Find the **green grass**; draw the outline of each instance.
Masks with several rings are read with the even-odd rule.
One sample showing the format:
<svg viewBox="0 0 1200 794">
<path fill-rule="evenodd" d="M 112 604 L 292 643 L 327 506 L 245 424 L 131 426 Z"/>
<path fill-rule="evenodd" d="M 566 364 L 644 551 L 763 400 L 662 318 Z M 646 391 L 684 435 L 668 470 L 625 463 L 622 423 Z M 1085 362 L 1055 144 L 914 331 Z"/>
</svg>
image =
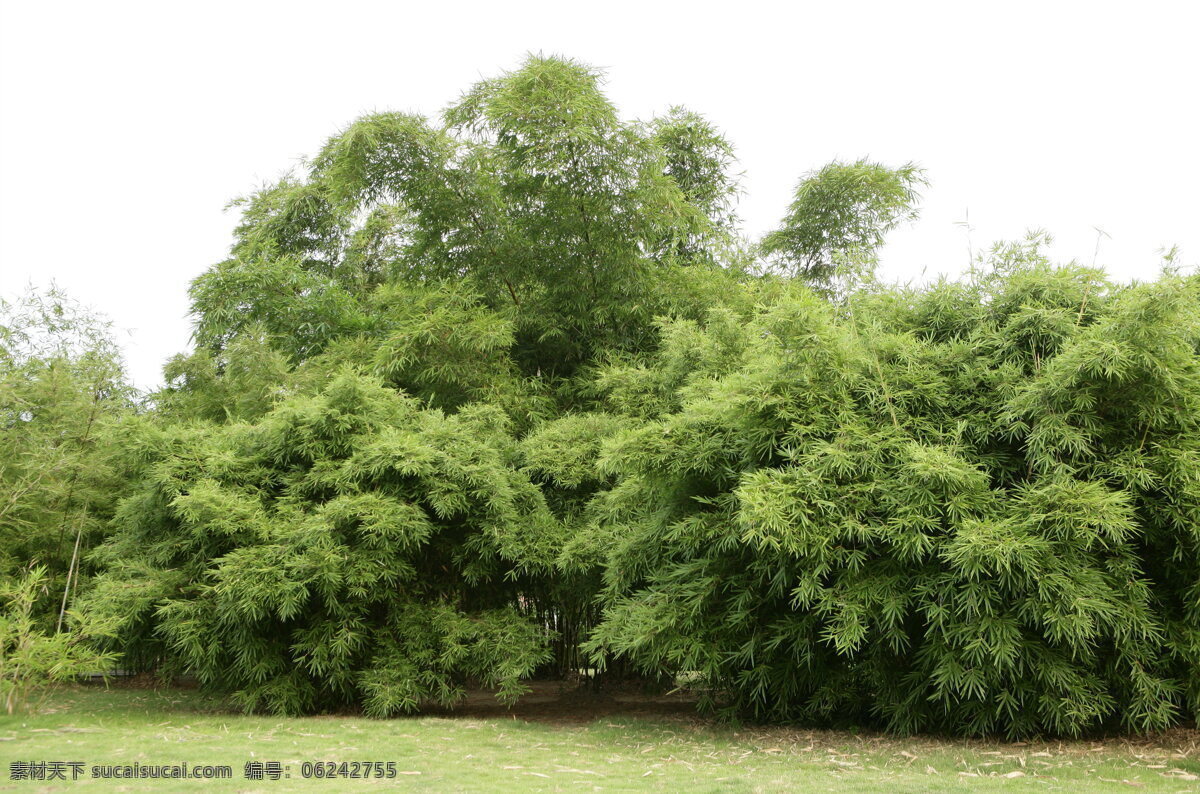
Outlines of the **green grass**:
<svg viewBox="0 0 1200 794">
<path fill-rule="evenodd" d="M 1200 791 L 1200 733 L 1182 730 L 1149 739 L 1032 743 L 989 743 L 772 728 L 733 728 L 691 718 L 602 716 L 588 722 L 586 713 L 553 722 L 531 722 L 517 719 L 429 716 L 383 720 L 338 716 L 290 719 L 236 714 L 191 690 L 110 689 L 96 686 L 66 688 L 52 695 L 32 714 L 0 717 L 0 790 L 169 791 L 368 791 L 397 785 L 413 791 L 670 791 L 677 792 L 878 791 L 897 792 L 1023 790 L 1105 790 Z M 222 764 L 234 767 L 231 781 L 115 781 L 90 779 L 55 784 L 9 780 L 10 762 L 53 760 L 97 763 Z M 400 774 L 395 780 L 318 780 L 300 778 L 303 761 L 394 761 Z M 244 780 L 243 764 L 252 761 L 279 761 L 290 767 L 290 780 Z"/>
</svg>

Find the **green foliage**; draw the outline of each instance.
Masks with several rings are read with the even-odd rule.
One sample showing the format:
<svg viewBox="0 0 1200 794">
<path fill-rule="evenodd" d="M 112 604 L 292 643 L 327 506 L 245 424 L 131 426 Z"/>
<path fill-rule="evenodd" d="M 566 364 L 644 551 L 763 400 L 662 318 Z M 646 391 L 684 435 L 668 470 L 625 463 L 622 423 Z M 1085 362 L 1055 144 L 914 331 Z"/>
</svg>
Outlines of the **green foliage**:
<svg viewBox="0 0 1200 794">
<path fill-rule="evenodd" d="M 122 645 L 131 663 L 154 661 L 150 648 L 214 688 L 231 690 L 246 708 L 295 713 L 359 702 L 376 715 L 412 710 L 424 702 L 453 703 L 468 678 L 517 695 L 521 680 L 545 659 L 546 632 L 513 612 L 514 575 L 558 527 L 536 487 L 513 467 L 515 452 L 502 411 L 480 406 L 447 416 L 362 376 L 342 374 L 314 396 L 286 398 L 254 424 L 167 428 L 153 442 L 140 492 L 124 502 L 116 519 L 117 532 L 95 554 L 109 569 L 97 579 L 88 604 L 92 614 L 121 619 Z"/>
<path fill-rule="evenodd" d="M 392 385 L 435 406 L 453 409 L 472 401 L 503 405 L 514 418 L 528 419 L 549 408 L 538 405 L 537 384 L 522 377 L 508 354 L 516 340 L 513 320 L 488 307 L 476 295 L 446 286 L 434 289 L 396 285 L 381 289 L 372 300 L 376 315 L 387 329 L 373 346 L 373 371 Z"/>
<path fill-rule="evenodd" d="M 1196 444 L 1200 436 L 1200 282 L 1172 277 L 1112 294 L 1092 271 L 1027 262 L 972 286 L 937 285 L 924 293 L 860 295 L 844 316 L 813 298 L 788 298 L 761 311 L 734 345 L 724 324 L 688 329 L 663 347 L 662 361 L 696 350 L 693 371 L 675 385 L 679 409 L 663 411 L 661 398 L 651 397 L 657 419 L 612 441 L 597 464 L 618 481 L 593 504 L 597 531 L 607 533 L 606 611 L 589 645 L 594 652 L 624 656 L 648 672 L 697 670 L 712 689 L 713 703 L 761 719 L 878 721 L 895 731 L 941 730 L 979 734 L 1076 734 L 1114 721 L 1134 730 L 1157 730 L 1196 710 L 1197 505 Z M 705 356 L 704 349 L 729 349 L 724 356 Z"/>
<path fill-rule="evenodd" d="M 501 702 L 510 704 L 527 691 L 522 679 L 545 660 L 544 640 L 535 624 L 521 618 L 514 610 L 501 610 L 469 617 L 443 604 L 426 606 L 410 606 L 401 611 L 379 639 L 379 648 L 360 680 L 364 696 L 364 710 L 373 717 L 413 711 L 430 701 L 450 706 L 466 694 L 456 682 L 464 676 L 480 685 L 495 688 Z"/>
<path fill-rule="evenodd" d="M 639 351 L 653 345 L 654 316 L 670 309 L 671 295 L 655 287 L 665 267 L 681 264 L 715 265 L 732 238 L 732 149 L 720 134 L 698 115 L 680 110 L 644 126 L 622 122 L 600 90 L 600 73 L 570 61 L 534 57 L 515 72 L 480 82 L 445 112 L 443 127 L 413 114 L 381 113 L 361 118 L 326 144 L 302 177 L 291 176 L 242 200 L 243 216 L 231 257 L 197 279 L 192 288 L 197 343 L 216 357 L 240 335 L 263 333 L 296 364 L 326 351 L 335 339 L 355 334 L 396 339 L 395 327 L 378 321 L 377 308 L 404 283 L 409 289 L 464 282 L 484 307 L 500 314 L 511 331 L 493 339 L 494 351 L 509 354 L 523 377 L 563 377 L 611 350 Z"/>
<path fill-rule="evenodd" d="M 253 420 L 265 414 L 279 397 L 287 393 L 292 379 L 292 366 L 287 356 L 278 350 L 269 333 L 261 326 L 246 328 L 217 354 L 203 347 L 188 355 L 176 355 L 163 368 L 167 386 L 156 394 L 158 416 L 167 419 L 220 422 Z"/>
<path fill-rule="evenodd" d="M 193 311 L 198 315 L 195 336 L 200 349 L 218 353 L 243 334 L 265 330 L 291 360 L 298 361 L 321 352 L 335 336 L 359 330 L 366 322 L 355 299 L 336 280 L 305 268 L 304 263 L 294 257 L 283 255 L 268 258 L 234 259 L 224 262 L 197 278 L 191 288 Z"/>
<path fill-rule="evenodd" d="M 764 238 L 762 246 L 767 256 L 772 256 L 780 269 L 823 290 L 835 290 L 840 256 L 869 255 L 883 243 L 886 233 L 899 224 L 916 217 L 917 189 L 926 184 L 922 170 L 910 163 L 894 169 L 863 159 L 849 164 L 833 162 L 809 174 L 800 182 L 781 227 Z"/>
<path fill-rule="evenodd" d="M 133 393 L 124 379 L 120 357 L 108 323 L 52 287 L 43 293 L 32 290 L 12 301 L 0 300 L 0 577 L 13 576 L 35 563 L 46 567 L 46 583 L 59 597 L 43 599 L 36 605 L 43 615 L 57 615 L 58 623 L 80 579 L 79 552 L 97 541 L 123 487 L 122 438 L 125 420 L 133 411 Z"/>
<path fill-rule="evenodd" d="M 673 231 L 663 240 L 659 255 L 673 257 L 680 262 L 721 261 L 723 250 L 737 230 L 738 222 L 732 205 L 740 189 L 730 170 L 736 160 L 732 145 L 716 128 L 701 115 L 681 107 L 673 107 L 665 117 L 653 119 L 647 126 L 651 139 L 664 153 L 664 173 L 677 185 L 684 195 L 707 219 L 707 223 L 696 225 L 690 235 L 682 236 Z"/>
<path fill-rule="evenodd" d="M 189 672 L 251 709 L 294 714 L 355 705 L 378 717 L 458 701 L 472 683 L 495 687 L 510 701 L 532 674 L 574 674 L 584 667 L 701 681 L 709 708 L 761 720 L 838 722 L 983 735 L 1076 734 L 1113 726 L 1150 732 L 1197 716 L 1200 694 L 1200 281 L 1171 270 L 1150 284 L 1115 286 L 1098 269 L 1049 262 L 1042 232 L 976 256 L 964 281 L 890 288 L 874 279 L 875 255 L 891 228 L 915 217 L 922 170 L 835 161 L 803 178 L 781 227 L 755 247 L 739 235 L 733 147 L 705 118 L 679 107 L 645 123 L 625 123 L 601 90 L 602 73 L 570 60 L 531 56 L 518 70 L 478 82 L 436 120 L 392 111 L 365 116 L 332 137 L 302 171 L 245 197 L 230 256 L 192 282 L 196 350 L 172 360 L 150 413 L 127 420 L 110 348 L 88 344 L 71 353 L 19 354 L 20 324 L 0 323 L 0 418 L 7 417 L 0 471 L 0 554 L 10 570 L 37 556 L 79 578 L 56 536 L 90 548 L 109 514 L 108 537 L 86 560 L 103 573 L 82 587 L 91 619 L 118 627 L 108 646 L 133 667 Z"/>
<path fill-rule="evenodd" d="M 17 578 L 0 582 L 0 597 L 4 602 L 4 609 L 0 613 L 0 696 L 9 715 L 29 706 L 31 697 L 47 690 L 57 684 L 74 680 L 83 675 L 109 672 L 114 656 L 93 651 L 89 644 L 89 632 L 100 631 L 100 626 L 72 626 L 65 632 L 47 633 L 39 627 L 35 615 L 35 604 L 41 596 L 54 594 L 49 592 L 46 566 L 38 566 L 27 571 Z"/>
</svg>

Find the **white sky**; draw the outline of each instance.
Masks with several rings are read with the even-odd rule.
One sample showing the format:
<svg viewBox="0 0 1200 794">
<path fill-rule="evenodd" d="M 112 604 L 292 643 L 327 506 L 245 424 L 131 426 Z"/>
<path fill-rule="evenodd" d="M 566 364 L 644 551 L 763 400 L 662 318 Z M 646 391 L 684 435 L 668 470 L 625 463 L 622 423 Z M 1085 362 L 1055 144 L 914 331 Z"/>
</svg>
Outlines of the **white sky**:
<svg viewBox="0 0 1200 794">
<path fill-rule="evenodd" d="M 1097 261 L 1123 280 L 1157 273 L 1159 247 L 1179 243 L 1186 263 L 1200 262 L 1200 5 L 1192 2 L 818 2 L 452 2 L 67 2 L 0 0 L 0 295 L 53 281 L 130 331 L 124 342 L 132 377 L 143 388 L 159 384 L 162 361 L 189 346 L 186 285 L 205 268 L 225 256 L 236 217 L 222 209 L 229 200 L 279 176 L 361 113 L 391 108 L 434 115 L 478 79 L 517 66 L 527 51 L 566 55 L 608 69 L 607 92 L 626 118 L 645 118 L 680 103 L 707 116 L 726 132 L 739 151 L 746 193 L 739 206 L 748 231 L 757 236 L 777 223 L 801 174 L 832 159 L 868 156 L 889 164 L 917 161 L 931 178 L 920 223 L 896 232 L 882 256 L 885 277 L 905 280 L 964 270 L 967 238 L 957 223 L 969 214 L 976 248 L 1042 226 L 1056 235 L 1055 256 L 1092 262 L 1098 227 L 1106 232 Z"/>
</svg>

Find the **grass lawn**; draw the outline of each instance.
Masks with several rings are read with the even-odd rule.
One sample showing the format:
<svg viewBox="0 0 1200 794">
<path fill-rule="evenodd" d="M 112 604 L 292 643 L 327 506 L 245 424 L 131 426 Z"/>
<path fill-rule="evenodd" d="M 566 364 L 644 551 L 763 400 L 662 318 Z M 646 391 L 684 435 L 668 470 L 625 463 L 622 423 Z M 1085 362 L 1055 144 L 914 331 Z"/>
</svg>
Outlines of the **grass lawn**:
<svg viewBox="0 0 1200 794">
<path fill-rule="evenodd" d="M 354 715 L 289 719 L 235 714 L 192 690 L 78 686 L 52 693 L 35 713 L 0 717 L 0 790 L 171 791 L 366 791 L 399 786 L 413 791 L 667 791 L 678 792 L 879 791 L 896 792 L 1026 790 L 1200 791 L 1200 732 L 1180 730 L 1148 739 L 1014 743 L 953 741 L 936 738 L 896 739 L 870 734 L 717 725 L 687 715 L 681 710 L 641 713 L 637 709 L 572 707 L 528 712 L 523 719 L 497 710 L 467 710 L 466 714 L 373 720 Z M 187 764 L 191 768 L 204 764 L 232 766 L 232 780 L 110 780 L 89 778 L 93 764 Z M 302 778 L 302 764 L 319 761 L 394 761 L 395 779 L 338 780 Z M 84 761 L 80 780 L 54 783 L 10 779 L 11 762 Z M 246 762 L 281 762 L 291 777 L 277 780 L 244 778 Z"/>
</svg>

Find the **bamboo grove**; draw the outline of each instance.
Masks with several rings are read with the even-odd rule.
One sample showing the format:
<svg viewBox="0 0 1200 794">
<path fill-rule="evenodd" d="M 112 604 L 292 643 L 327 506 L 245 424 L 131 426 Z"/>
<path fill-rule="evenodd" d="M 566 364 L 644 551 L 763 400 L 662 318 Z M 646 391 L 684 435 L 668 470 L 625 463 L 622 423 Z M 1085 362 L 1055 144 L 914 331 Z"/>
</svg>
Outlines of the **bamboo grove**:
<svg viewBox="0 0 1200 794">
<path fill-rule="evenodd" d="M 593 69 L 565 59 L 530 57 L 520 69 L 476 84 L 435 120 L 399 112 L 364 116 L 336 135 L 299 171 L 244 198 L 231 255 L 192 282 L 195 348 L 167 364 L 167 386 L 139 403 L 106 365 L 113 357 L 98 337 L 32 353 L 11 305 L 4 319 L 0 557 L 10 578 L 36 563 L 46 637 L 67 633 L 123 668 L 193 676 L 248 709 L 293 714 L 351 707 L 380 718 L 459 701 L 468 686 L 494 687 L 511 702 L 533 677 L 579 674 L 690 681 L 706 710 L 744 719 L 1006 736 L 1157 730 L 1194 719 L 1200 707 L 1200 278 L 1169 266 L 1150 281 L 1118 285 L 1098 268 L 1049 262 L 1040 233 L 975 256 L 966 277 L 918 286 L 888 286 L 874 278 L 874 255 L 890 228 L 914 218 L 924 175 L 916 166 L 836 161 L 804 177 L 779 228 L 756 243 L 740 233 L 733 148 L 706 119 L 681 107 L 648 122 L 622 122 Z M 92 327 L 50 316 L 49 337 Z"/>
</svg>

